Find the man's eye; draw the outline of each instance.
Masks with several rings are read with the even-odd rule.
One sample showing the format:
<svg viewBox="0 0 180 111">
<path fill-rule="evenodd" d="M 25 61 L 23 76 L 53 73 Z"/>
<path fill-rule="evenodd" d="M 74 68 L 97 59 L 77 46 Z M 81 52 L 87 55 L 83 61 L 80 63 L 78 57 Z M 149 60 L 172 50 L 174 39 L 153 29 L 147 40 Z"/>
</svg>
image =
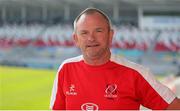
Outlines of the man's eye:
<svg viewBox="0 0 180 111">
<path fill-rule="evenodd" d="M 95 30 L 98 32 L 102 32 L 102 30 L 100 29 Z"/>
<path fill-rule="evenodd" d="M 81 32 L 81 35 L 83 35 L 87 34 L 87 32 Z"/>
</svg>

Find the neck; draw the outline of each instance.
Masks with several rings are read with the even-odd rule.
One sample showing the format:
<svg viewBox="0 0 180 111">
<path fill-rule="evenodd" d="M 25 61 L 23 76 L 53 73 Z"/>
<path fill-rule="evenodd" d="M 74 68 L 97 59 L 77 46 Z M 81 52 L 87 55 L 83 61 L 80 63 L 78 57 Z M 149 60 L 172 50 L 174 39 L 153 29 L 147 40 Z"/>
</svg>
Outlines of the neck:
<svg viewBox="0 0 180 111">
<path fill-rule="evenodd" d="M 111 54 L 110 51 L 105 54 L 99 57 L 88 57 L 83 55 L 85 63 L 90 65 L 99 66 L 97 65 L 102 65 L 108 62 L 110 59 Z"/>
</svg>

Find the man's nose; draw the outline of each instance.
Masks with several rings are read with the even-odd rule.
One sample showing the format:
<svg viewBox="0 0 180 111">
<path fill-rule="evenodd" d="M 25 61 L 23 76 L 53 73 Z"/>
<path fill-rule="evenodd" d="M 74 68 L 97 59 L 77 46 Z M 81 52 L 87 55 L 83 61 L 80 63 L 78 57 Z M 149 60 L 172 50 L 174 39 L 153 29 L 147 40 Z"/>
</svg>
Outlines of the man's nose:
<svg viewBox="0 0 180 111">
<path fill-rule="evenodd" d="M 92 33 L 90 33 L 88 37 L 88 41 L 94 41 L 95 39 L 95 35 L 93 31 Z"/>
</svg>

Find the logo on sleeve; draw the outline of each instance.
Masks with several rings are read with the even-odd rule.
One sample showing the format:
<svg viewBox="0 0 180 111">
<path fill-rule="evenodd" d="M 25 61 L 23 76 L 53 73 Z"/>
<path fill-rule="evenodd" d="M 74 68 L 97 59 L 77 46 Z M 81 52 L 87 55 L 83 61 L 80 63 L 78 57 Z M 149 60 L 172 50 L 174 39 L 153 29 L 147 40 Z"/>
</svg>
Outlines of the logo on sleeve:
<svg viewBox="0 0 180 111">
<path fill-rule="evenodd" d="M 109 99 L 113 99 L 117 98 L 117 85 L 115 84 L 107 84 L 106 86 L 104 98 L 105 97 Z"/>
<path fill-rule="evenodd" d="M 68 91 L 66 91 L 66 95 L 77 95 L 77 92 L 75 90 L 75 85 L 73 84 L 71 84 Z"/>
</svg>

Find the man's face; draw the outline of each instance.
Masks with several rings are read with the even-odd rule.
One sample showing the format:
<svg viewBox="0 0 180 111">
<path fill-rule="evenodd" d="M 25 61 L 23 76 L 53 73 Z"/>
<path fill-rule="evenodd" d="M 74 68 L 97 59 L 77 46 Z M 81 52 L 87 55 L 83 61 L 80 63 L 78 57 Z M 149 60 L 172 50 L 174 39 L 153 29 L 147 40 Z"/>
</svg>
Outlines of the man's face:
<svg viewBox="0 0 180 111">
<path fill-rule="evenodd" d="M 79 19 L 76 26 L 76 30 L 73 36 L 77 46 L 80 48 L 84 56 L 85 56 L 92 59 L 94 58 L 98 58 L 103 56 L 103 55 L 108 53 L 110 49 L 109 48 L 112 41 L 113 33 L 113 31 L 109 29 L 109 28 L 108 24 L 106 20 L 101 14 L 97 13 L 93 13 L 93 14 L 86 15 L 82 15 Z"/>
</svg>

